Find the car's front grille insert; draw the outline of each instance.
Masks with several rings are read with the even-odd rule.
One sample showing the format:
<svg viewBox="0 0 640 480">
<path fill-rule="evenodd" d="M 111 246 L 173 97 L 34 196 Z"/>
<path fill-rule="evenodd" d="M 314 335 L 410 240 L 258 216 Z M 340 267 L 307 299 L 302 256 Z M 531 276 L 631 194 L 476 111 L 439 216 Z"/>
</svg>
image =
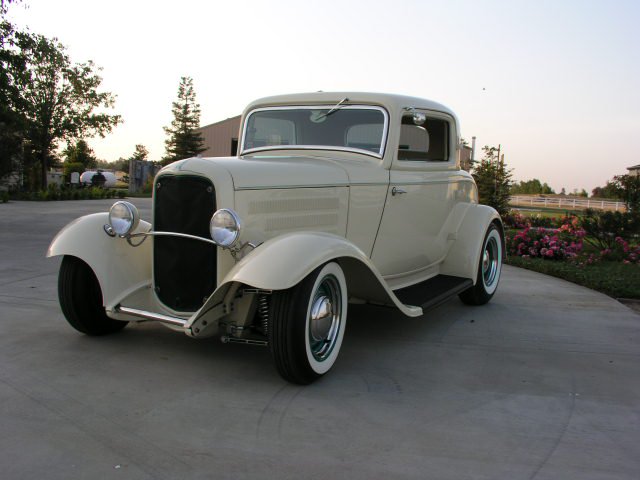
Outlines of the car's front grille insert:
<svg viewBox="0 0 640 480">
<path fill-rule="evenodd" d="M 154 237 L 154 287 L 158 298 L 167 306 L 176 311 L 190 312 L 199 309 L 205 299 L 214 291 L 216 284 L 216 247 L 212 244 L 192 239 L 168 236 Z M 210 239 L 209 222 L 216 209 L 215 192 L 213 184 L 207 178 L 188 175 L 164 175 L 156 179 L 154 199 L 154 223 L 153 227 L 155 231 L 183 233 Z"/>
</svg>

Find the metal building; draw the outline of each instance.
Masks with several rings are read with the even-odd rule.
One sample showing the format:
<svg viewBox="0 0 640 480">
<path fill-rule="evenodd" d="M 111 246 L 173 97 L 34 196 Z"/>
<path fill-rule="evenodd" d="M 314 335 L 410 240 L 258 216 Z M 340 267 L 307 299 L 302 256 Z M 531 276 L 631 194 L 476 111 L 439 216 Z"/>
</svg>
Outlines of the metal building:
<svg viewBox="0 0 640 480">
<path fill-rule="evenodd" d="M 204 140 L 204 146 L 208 149 L 200 154 L 204 157 L 216 157 L 233 156 L 237 155 L 240 123 L 241 116 L 239 115 L 228 119 L 199 128 L 196 131 L 201 133 Z"/>
</svg>

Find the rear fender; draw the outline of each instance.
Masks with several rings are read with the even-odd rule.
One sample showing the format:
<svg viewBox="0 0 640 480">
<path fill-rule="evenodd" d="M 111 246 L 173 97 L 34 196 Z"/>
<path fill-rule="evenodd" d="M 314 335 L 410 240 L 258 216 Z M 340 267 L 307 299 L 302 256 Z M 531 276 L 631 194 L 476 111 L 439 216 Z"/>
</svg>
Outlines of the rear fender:
<svg viewBox="0 0 640 480">
<path fill-rule="evenodd" d="M 126 239 L 107 235 L 103 227 L 108 223 L 108 213 L 104 212 L 80 217 L 67 225 L 55 236 L 46 253 L 47 257 L 69 255 L 79 258 L 88 264 L 94 272 L 100 284 L 103 295 L 103 305 L 109 310 L 119 303 L 122 299 L 143 288 L 151 285 L 152 249 L 152 242 L 147 240 L 135 248 L 128 244 Z M 149 223 L 141 220 L 134 233 L 150 231 L 151 227 Z"/>
<path fill-rule="evenodd" d="M 460 227 L 457 232 L 455 240 L 439 270 L 441 274 L 456 276 L 472 279 L 475 285 L 477 278 L 477 270 L 480 258 L 483 241 L 488 228 L 494 221 L 498 224 L 502 235 L 504 239 L 502 223 L 498 212 L 490 206 L 475 204 L 468 209 Z"/>
</svg>

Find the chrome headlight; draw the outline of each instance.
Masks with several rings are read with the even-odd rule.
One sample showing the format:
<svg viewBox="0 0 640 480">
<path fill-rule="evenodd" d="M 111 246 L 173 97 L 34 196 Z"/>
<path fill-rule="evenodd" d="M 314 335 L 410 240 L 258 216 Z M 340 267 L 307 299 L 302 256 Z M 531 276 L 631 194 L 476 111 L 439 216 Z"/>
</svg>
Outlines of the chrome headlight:
<svg viewBox="0 0 640 480">
<path fill-rule="evenodd" d="M 140 219 L 139 213 L 136 207 L 131 203 L 124 201 L 119 201 L 113 204 L 109 212 L 109 222 L 115 234 L 122 237 L 126 236 L 138 226 Z"/>
<path fill-rule="evenodd" d="M 210 233 L 213 240 L 216 244 L 224 248 L 231 248 L 239 241 L 241 225 L 238 215 L 232 209 L 220 209 L 215 212 L 212 217 L 210 223 Z"/>
</svg>

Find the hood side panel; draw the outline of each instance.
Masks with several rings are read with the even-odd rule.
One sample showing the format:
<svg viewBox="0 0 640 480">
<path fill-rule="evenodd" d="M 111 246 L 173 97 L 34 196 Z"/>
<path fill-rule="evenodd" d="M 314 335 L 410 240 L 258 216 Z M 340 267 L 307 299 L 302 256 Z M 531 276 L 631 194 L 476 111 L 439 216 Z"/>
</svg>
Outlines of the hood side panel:
<svg viewBox="0 0 640 480">
<path fill-rule="evenodd" d="M 349 195 L 348 188 L 344 187 L 328 187 L 324 188 L 301 188 L 258 190 L 245 190 L 236 192 L 236 210 L 244 223 L 242 236 L 243 241 L 262 242 L 280 235 L 297 231 L 309 231 L 330 233 L 341 236 L 346 236 L 346 231 Z"/>
</svg>

